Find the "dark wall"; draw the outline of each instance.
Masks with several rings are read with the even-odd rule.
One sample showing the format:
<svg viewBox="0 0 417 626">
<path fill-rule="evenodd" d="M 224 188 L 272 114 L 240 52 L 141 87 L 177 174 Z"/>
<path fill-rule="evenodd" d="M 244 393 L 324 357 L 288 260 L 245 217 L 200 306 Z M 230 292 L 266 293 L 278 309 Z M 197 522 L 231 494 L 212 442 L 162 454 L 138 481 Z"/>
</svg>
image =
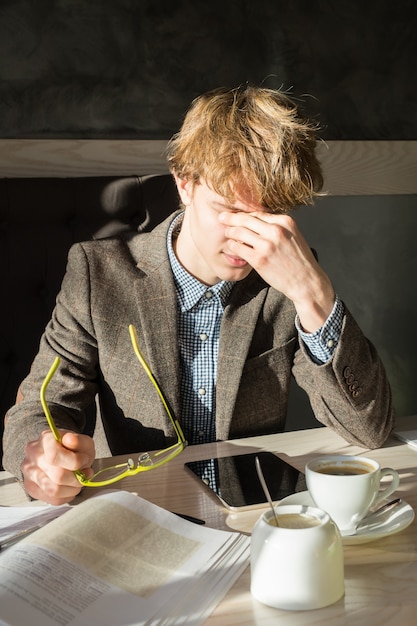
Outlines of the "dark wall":
<svg viewBox="0 0 417 626">
<path fill-rule="evenodd" d="M 295 96 L 306 94 L 303 105 L 311 115 L 318 115 L 326 139 L 417 139 L 416 24 L 415 0 L 350 0 L 338 2 L 334 0 L 212 0 L 206 1 L 176 0 L 0 0 L 0 138 L 110 138 L 165 139 L 177 130 L 187 105 L 199 93 L 221 85 L 235 86 L 246 81 L 291 89 Z"/>
<path fill-rule="evenodd" d="M 417 414 L 417 335 L 414 331 L 417 315 L 417 247 L 415 241 L 417 221 L 417 195 L 395 196 L 378 196 L 321 197 L 314 207 L 302 207 L 293 214 L 310 245 L 318 251 L 320 262 L 330 277 L 336 290 L 352 312 L 364 332 L 377 348 L 386 368 L 392 387 L 395 407 L 399 415 Z"/>
</svg>

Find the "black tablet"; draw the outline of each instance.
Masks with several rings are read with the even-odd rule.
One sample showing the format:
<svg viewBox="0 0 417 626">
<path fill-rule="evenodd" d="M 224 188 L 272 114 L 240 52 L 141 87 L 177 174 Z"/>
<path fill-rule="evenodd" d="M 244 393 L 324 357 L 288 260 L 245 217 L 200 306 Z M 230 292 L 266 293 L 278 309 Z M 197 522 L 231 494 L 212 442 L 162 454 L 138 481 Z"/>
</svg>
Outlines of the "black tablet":
<svg viewBox="0 0 417 626">
<path fill-rule="evenodd" d="M 243 510 L 259 507 L 267 502 L 256 470 L 255 458 L 258 457 L 272 500 L 276 502 L 293 493 L 306 490 L 306 486 L 304 474 L 271 452 L 258 452 L 233 456 L 217 457 L 185 463 L 185 467 L 207 488 L 218 498 L 226 508 L 233 510 Z"/>
</svg>

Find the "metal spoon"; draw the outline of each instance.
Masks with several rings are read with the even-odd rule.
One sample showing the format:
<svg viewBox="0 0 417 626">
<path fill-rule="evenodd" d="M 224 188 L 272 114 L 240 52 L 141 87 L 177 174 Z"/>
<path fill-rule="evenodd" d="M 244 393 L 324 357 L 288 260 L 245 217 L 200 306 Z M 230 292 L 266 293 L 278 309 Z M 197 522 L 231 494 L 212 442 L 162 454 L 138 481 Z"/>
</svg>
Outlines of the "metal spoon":
<svg viewBox="0 0 417 626">
<path fill-rule="evenodd" d="M 277 528 L 279 526 L 278 519 L 275 509 L 273 505 L 272 499 L 269 491 L 263 474 L 258 456 L 256 456 L 255 461 L 257 473 L 263 489 L 266 498 L 269 504 L 273 514 Z"/>
<path fill-rule="evenodd" d="M 356 530 L 357 530 L 361 527 L 365 527 L 380 523 L 378 521 L 378 517 L 402 503 L 401 498 L 397 498 L 383 505 L 379 508 L 373 512 L 369 513 L 361 520 L 357 523 Z"/>
</svg>

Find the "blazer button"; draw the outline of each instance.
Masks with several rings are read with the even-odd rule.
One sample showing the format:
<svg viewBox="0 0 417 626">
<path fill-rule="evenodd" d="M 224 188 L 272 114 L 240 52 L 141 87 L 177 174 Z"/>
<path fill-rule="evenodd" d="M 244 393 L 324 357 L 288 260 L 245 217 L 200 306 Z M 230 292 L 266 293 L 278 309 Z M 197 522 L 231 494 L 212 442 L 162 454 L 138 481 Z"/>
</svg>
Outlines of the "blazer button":
<svg viewBox="0 0 417 626">
<path fill-rule="evenodd" d="M 346 379 L 351 375 L 351 371 L 350 366 L 349 368 L 348 366 L 344 368 L 343 375 L 345 378 Z"/>
</svg>

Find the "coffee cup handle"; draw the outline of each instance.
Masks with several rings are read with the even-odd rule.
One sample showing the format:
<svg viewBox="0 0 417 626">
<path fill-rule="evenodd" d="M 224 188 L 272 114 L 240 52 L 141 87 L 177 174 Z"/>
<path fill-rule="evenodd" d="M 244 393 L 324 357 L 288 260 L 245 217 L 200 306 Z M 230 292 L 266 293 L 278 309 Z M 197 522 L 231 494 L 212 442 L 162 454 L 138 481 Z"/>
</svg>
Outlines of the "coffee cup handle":
<svg viewBox="0 0 417 626">
<path fill-rule="evenodd" d="M 392 479 L 385 489 L 379 491 L 375 499 L 373 504 L 374 506 L 390 496 L 399 486 L 400 479 L 399 475 L 397 471 L 391 468 L 382 468 L 380 471 L 380 482 L 384 476 L 391 476 Z"/>
</svg>

